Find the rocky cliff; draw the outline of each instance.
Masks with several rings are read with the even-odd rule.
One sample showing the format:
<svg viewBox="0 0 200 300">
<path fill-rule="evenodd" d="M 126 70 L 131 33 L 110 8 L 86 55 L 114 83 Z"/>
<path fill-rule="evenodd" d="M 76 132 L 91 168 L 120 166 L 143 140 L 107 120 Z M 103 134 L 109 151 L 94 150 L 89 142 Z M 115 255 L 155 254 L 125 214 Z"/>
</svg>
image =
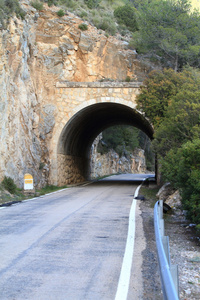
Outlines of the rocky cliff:
<svg viewBox="0 0 200 300">
<path fill-rule="evenodd" d="M 145 70 L 137 59 L 134 51 L 127 49 L 127 44 L 113 37 L 107 37 L 89 24 L 87 31 L 82 32 L 78 27 L 82 20 L 68 12 L 60 19 L 56 13 L 60 8 L 44 6 L 44 10 L 40 12 L 36 11 L 27 1 L 22 1 L 21 5 L 27 13 L 24 21 L 12 17 L 8 29 L 0 31 L 0 86 L 1 90 L 0 101 L 0 182 L 5 175 L 12 177 L 18 186 L 22 187 L 24 174 L 29 171 L 34 177 L 35 184 L 38 188 L 48 182 L 49 162 L 49 144 L 55 121 L 55 115 L 58 113 L 54 104 L 56 100 L 54 87 L 57 81 L 63 80 L 79 82 L 84 80 L 89 82 L 107 79 L 124 81 L 127 75 L 136 80 L 145 74 Z"/>
<path fill-rule="evenodd" d="M 102 154 L 98 153 L 97 148 L 98 150 L 98 143 L 99 143 L 101 139 L 101 135 L 99 135 L 95 140 L 92 146 L 91 153 L 91 178 L 94 178 L 93 179 L 107 175 L 119 173 L 146 173 L 146 162 L 144 152 L 144 150 L 136 148 L 132 154 L 128 157 L 124 156 L 120 157 L 118 153 L 117 153 L 112 149 L 109 150 L 107 154 Z"/>
</svg>

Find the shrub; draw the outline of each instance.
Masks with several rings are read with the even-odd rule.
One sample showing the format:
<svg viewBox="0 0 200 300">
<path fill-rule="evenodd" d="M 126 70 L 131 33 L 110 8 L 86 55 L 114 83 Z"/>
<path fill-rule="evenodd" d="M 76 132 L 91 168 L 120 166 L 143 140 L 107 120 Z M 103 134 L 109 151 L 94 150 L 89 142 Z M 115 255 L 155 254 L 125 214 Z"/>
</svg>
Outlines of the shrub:
<svg viewBox="0 0 200 300">
<path fill-rule="evenodd" d="M 138 28 L 136 18 L 136 9 L 130 5 L 129 6 L 128 4 L 121 7 L 121 6 L 115 9 L 114 14 L 114 15 L 117 20 L 119 24 L 123 24 L 127 26 L 128 27 L 130 31 L 134 32 L 138 30 Z"/>
<path fill-rule="evenodd" d="M 43 3 L 42 3 L 38 1 L 32 1 L 31 4 L 36 10 L 41 11 L 43 10 Z"/>
<path fill-rule="evenodd" d="M 83 11 L 81 11 L 80 15 L 79 13 L 80 18 L 84 19 L 85 18 L 88 16 L 87 12 Z"/>
<path fill-rule="evenodd" d="M 130 32 L 127 28 L 126 25 L 122 24 L 119 24 L 117 28 L 118 28 L 119 33 L 123 36 L 127 35 L 125 34 L 130 34 Z"/>
<path fill-rule="evenodd" d="M 83 23 L 78 26 L 80 30 L 84 31 L 88 30 L 88 28 L 87 24 Z"/>
<path fill-rule="evenodd" d="M 14 12 L 18 18 L 24 19 L 25 15 L 26 15 L 25 11 L 21 8 L 19 3 L 18 0 L 7 0 L 3 1 L 4 0 L 0 1 L 0 19 L 1 29 L 6 29 L 7 23 L 9 19 L 12 15 Z"/>
<path fill-rule="evenodd" d="M 102 19 L 102 18 L 95 17 L 93 20 L 94 25 L 99 29 L 101 29 L 111 35 L 115 35 L 116 33 L 116 26 L 113 21 L 112 21 L 110 17 L 107 16 Z"/>
<path fill-rule="evenodd" d="M 12 178 L 8 177 L 5 176 L 2 182 L 2 185 L 6 190 L 12 194 L 15 194 L 17 190 L 17 187 L 14 182 Z"/>
<path fill-rule="evenodd" d="M 59 17 L 63 17 L 65 14 L 65 13 L 61 8 L 58 12 L 57 10 L 57 14 Z"/>
<path fill-rule="evenodd" d="M 131 80 L 130 76 L 127 76 L 125 80 L 126 82 L 130 82 Z"/>
<path fill-rule="evenodd" d="M 105 17 L 104 19 L 103 17 L 103 20 L 100 26 L 100 30 L 101 29 L 105 31 L 111 35 L 115 35 L 116 33 L 116 24 L 115 26 L 114 22 L 111 21 L 109 17 Z"/>
<path fill-rule="evenodd" d="M 61 4 L 66 6 L 68 9 L 69 10 L 74 12 L 78 7 L 79 9 L 79 3 L 78 1 L 70 0 L 63 0 L 59 1 L 59 5 L 61 2 Z"/>
<path fill-rule="evenodd" d="M 179 189 L 182 197 L 182 202 L 183 206 L 188 212 L 188 217 L 191 221 L 200 226 L 200 139 L 196 139 L 183 144 L 178 150 L 170 150 L 166 156 L 162 161 L 162 171 L 164 178 L 168 180 L 172 183 L 174 187 Z"/>
<path fill-rule="evenodd" d="M 56 5 L 56 0 L 48 0 L 47 2 L 49 7 L 54 6 L 52 5 Z"/>
<path fill-rule="evenodd" d="M 84 0 L 84 1 L 88 7 L 88 8 L 92 9 L 93 8 L 97 8 L 98 7 L 101 0 Z"/>
<path fill-rule="evenodd" d="M 39 166 L 39 170 L 42 170 L 44 168 L 45 164 L 42 162 L 40 162 Z"/>
<path fill-rule="evenodd" d="M 12 14 L 14 12 L 16 13 L 17 17 L 21 17 L 23 20 L 26 14 L 25 11 L 21 8 L 19 3 L 18 0 L 5 0 L 6 11 L 6 15 L 8 12 L 8 14 Z"/>
</svg>

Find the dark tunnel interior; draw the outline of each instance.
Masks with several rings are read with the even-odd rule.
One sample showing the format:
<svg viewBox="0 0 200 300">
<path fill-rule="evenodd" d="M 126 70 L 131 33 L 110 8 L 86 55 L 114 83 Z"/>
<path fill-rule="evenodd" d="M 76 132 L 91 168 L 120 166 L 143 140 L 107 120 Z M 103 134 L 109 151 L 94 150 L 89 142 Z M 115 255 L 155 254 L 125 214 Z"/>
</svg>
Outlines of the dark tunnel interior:
<svg viewBox="0 0 200 300">
<path fill-rule="evenodd" d="M 111 126 L 118 125 L 128 125 L 136 127 L 143 131 L 151 140 L 153 137 L 153 127 L 145 117 L 139 112 L 127 106 L 121 104 L 113 103 L 98 103 L 83 109 L 73 116 L 65 126 L 61 134 L 58 146 L 58 153 L 68 155 L 79 157 L 84 157 L 88 159 L 90 151 L 91 146 L 93 142 L 97 135 L 107 128 Z"/>
</svg>

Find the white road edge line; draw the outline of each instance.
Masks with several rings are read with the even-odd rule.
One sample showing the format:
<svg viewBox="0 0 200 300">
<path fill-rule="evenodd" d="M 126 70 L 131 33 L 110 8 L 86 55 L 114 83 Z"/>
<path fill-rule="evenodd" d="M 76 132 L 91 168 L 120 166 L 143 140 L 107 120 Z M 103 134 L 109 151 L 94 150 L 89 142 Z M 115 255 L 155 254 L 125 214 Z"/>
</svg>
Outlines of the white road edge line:
<svg viewBox="0 0 200 300">
<path fill-rule="evenodd" d="M 138 186 L 135 192 L 129 215 L 129 225 L 127 238 L 125 251 L 122 266 L 119 280 L 116 294 L 115 299 L 116 300 L 126 300 L 127 298 L 129 288 L 129 284 L 130 280 L 132 263 L 134 247 L 135 237 L 135 215 L 136 205 L 137 201 L 135 199 L 138 195 L 140 187 L 141 189 L 142 184 Z M 146 178 L 142 180 L 144 181 Z"/>
</svg>

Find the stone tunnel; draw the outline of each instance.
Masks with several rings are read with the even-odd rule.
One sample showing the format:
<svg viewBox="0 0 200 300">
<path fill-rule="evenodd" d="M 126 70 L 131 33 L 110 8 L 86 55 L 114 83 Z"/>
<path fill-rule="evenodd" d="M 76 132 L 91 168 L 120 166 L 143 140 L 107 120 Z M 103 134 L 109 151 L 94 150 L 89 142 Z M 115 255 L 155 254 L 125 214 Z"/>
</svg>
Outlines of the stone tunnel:
<svg viewBox="0 0 200 300">
<path fill-rule="evenodd" d="M 85 99 L 81 105 L 77 105 L 71 115 L 65 113 L 61 121 L 58 125 L 54 135 L 54 143 L 52 143 L 51 170 L 51 184 L 63 185 L 76 183 L 85 181 L 89 178 L 90 156 L 90 150 L 94 140 L 100 132 L 113 125 L 128 125 L 136 127 L 140 129 L 151 139 L 153 138 L 153 128 L 147 119 L 138 111 L 136 109 L 135 96 L 133 101 L 127 101 L 126 96 L 128 91 L 133 98 L 133 86 L 130 90 L 130 84 L 128 90 L 123 86 L 123 88 L 118 86 L 112 89 L 109 83 L 109 91 L 105 89 L 105 84 L 102 89 L 98 88 L 99 97 L 93 93 L 94 98 L 88 100 L 82 86 L 82 93 Z M 63 92 L 63 85 L 61 97 L 68 94 L 66 98 L 69 102 L 69 88 Z M 77 91 L 73 90 L 73 97 Z M 102 97 L 103 94 L 106 95 L 106 97 Z M 118 93 L 118 97 L 116 97 L 116 93 Z M 91 96 L 91 89 L 89 93 Z"/>
</svg>

